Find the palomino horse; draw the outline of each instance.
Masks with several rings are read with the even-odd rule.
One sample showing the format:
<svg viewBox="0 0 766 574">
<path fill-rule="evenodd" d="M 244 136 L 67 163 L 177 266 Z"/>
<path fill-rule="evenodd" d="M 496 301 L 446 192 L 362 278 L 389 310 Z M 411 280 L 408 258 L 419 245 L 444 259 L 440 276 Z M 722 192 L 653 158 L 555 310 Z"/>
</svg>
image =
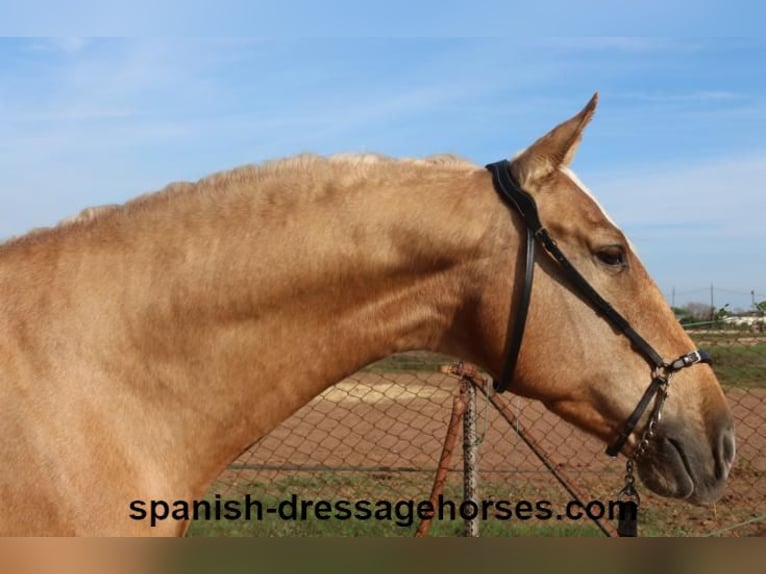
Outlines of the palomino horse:
<svg viewBox="0 0 766 574">
<path fill-rule="evenodd" d="M 0 245 L 0 339 L 1 533 L 21 535 L 184 534 L 186 521 L 164 520 L 155 527 L 131 514 L 132 500 L 198 500 L 228 463 L 313 397 L 371 362 L 400 351 L 429 349 L 465 358 L 500 376 L 522 275 L 524 225 L 493 189 L 492 173 L 453 156 L 401 161 L 368 154 L 328 157 L 302 156 L 213 175 L 193 184 L 182 184 Z M 538 251 L 537 272 L 524 336 L 510 391 L 541 400 L 552 412 L 612 444 L 647 387 L 652 371 L 644 357 L 571 286 L 554 261 Z M 512 177 L 535 199 L 543 223 L 581 274 L 664 357 L 675 358 L 694 348 L 624 236 L 568 167 L 596 103 L 596 97 L 576 116 L 558 126 L 508 163 Z M 677 374 L 662 417 L 637 467 L 646 486 L 660 494 L 705 504 L 719 498 L 734 458 L 733 421 L 712 368 L 699 363 Z M 636 448 L 640 434 L 631 433 L 621 450 L 626 456 Z"/>
</svg>

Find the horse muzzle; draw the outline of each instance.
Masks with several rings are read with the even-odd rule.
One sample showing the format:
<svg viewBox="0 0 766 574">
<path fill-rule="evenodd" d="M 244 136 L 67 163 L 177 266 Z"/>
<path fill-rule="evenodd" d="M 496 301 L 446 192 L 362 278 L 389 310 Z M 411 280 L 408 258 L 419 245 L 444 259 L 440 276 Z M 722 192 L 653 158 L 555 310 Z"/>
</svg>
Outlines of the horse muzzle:
<svg viewBox="0 0 766 574">
<path fill-rule="evenodd" d="M 637 461 L 638 474 L 648 488 L 659 495 L 687 500 L 691 503 L 701 505 L 713 503 L 720 498 L 733 465 L 736 451 L 733 427 L 730 416 L 724 418 L 708 433 L 696 433 L 679 424 L 659 425 L 657 434 L 646 450 L 645 455 Z"/>
</svg>

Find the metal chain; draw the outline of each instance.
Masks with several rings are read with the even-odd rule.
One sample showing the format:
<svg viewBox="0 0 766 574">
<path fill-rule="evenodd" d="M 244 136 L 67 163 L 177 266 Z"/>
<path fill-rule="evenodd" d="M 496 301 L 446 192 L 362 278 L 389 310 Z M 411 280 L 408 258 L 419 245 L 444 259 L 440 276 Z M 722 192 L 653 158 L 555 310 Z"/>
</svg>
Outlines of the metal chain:
<svg viewBox="0 0 766 574">
<path fill-rule="evenodd" d="M 626 468 L 624 480 L 625 480 L 625 485 L 619 492 L 617 498 L 618 502 L 623 502 L 630 501 L 635 502 L 637 506 L 640 504 L 640 497 L 635 487 L 634 462 L 633 458 L 629 457 L 626 463 Z"/>
<path fill-rule="evenodd" d="M 668 396 L 668 381 L 666 380 L 662 387 L 658 391 L 650 417 L 633 453 L 630 455 L 629 460 L 636 460 L 644 455 L 649 445 L 649 441 L 654 437 L 655 429 L 656 425 L 660 422 L 662 415 L 662 408 Z"/>
<path fill-rule="evenodd" d="M 635 467 L 637 460 L 645 454 L 648 448 L 650 440 L 654 437 L 656 425 L 660 422 L 662 415 L 662 409 L 669 394 L 668 391 L 669 382 L 674 372 L 670 371 L 665 373 L 663 377 L 664 382 L 658 391 L 649 419 L 633 452 L 627 457 L 625 475 L 624 479 L 625 481 L 624 487 L 618 493 L 618 501 L 630 501 L 635 502 L 637 506 L 640 504 L 640 497 L 635 487 Z"/>
</svg>

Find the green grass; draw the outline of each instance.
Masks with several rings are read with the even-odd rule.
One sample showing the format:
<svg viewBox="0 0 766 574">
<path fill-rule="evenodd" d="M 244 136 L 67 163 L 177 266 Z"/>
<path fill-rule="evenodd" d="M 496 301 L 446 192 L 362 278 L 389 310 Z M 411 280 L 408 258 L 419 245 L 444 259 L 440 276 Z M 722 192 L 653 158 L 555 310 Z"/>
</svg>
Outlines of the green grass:
<svg viewBox="0 0 766 574">
<path fill-rule="evenodd" d="M 455 359 L 447 356 L 429 352 L 419 351 L 393 355 L 365 367 L 362 372 L 385 373 L 418 372 L 438 372 L 441 366 L 455 362 Z"/>
<path fill-rule="evenodd" d="M 292 474 L 269 482 L 255 482 L 238 486 L 237 492 L 222 495 L 222 500 L 241 499 L 247 493 L 261 501 L 265 508 L 269 506 L 275 507 L 295 494 L 302 500 L 326 500 L 333 503 L 339 500 L 369 500 L 374 503 L 381 500 L 394 504 L 405 499 L 417 502 L 428 498 L 432 474 L 425 471 L 407 476 L 397 473 L 382 481 L 370 473 L 322 472 Z M 321 520 L 309 511 L 306 520 L 281 520 L 277 516 L 264 513 L 261 520 L 194 520 L 188 536 L 289 537 L 413 537 L 421 520 L 404 506 L 398 515 L 392 514 L 391 519 L 379 520 L 342 519 L 332 518 Z M 590 520 L 541 520 L 533 517 L 523 521 L 514 517 L 509 520 L 490 519 L 480 522 L 481 536 L 497 537 L 520 536 L 565 536 L 596 537 L 604 535 Z M 520 500 L 551 500 L 554 511 L 562 510 L 566 500 L 553 483 L 528 485 L 511 496 L 507 494 L 508 483 L 484 481 L 481 491 L 482 498 L 508 499 L 514 504 Z M 433 520 L 428 536 L 443 537 L 464 536 L 464 521 L 458 516 L 453 520 Z M 460 477 L 457 473 L 451 476 L 445 489 L 444 496 L 459 506 L 462 496 Z M 647 535 L 657 531 L 650 526 L 641 528 Z M 208 500 L 213 500 L 215 495 L 211 494 Z"/>
<path fill-rule="evenodd" d="M 733 387 L 754 388 L 766 388 L 766 337 L 758 337 L 755 342 L 741 343 L 730 335 L 726 336 L 713 333 L 694 337 L 696 341 L 712 355 L 713 361 L 713 368 L 722 385 Z"/>
<path fill-rule="evenodd" d="M 320 520 L 312 516 L 305 520 L 285 521 L 271 516 L 262 521 L 252 520 L 219 521 L 198 520 L 194 522 L 188 536 L 268 537 L 413 537 L 420 520 L 415 516 L 411 525 L 405 526 L 397 525 L 394 520 L 342 520 L 336 519 Z M 600 531 L 590 523 L 581 522 L 555 522 L 545 523 L 533 520 L 525 523 L 514 520 L 508 521 L 490 519 L 480 523 L 481 535 L 495 537 L 520 536 L 601 536 Z M 465 526 L 463 520 L 458 518 L 454 520 L 433 521 L 428 536 L 441 537 L 452 537 L 463 536 Z M 260 498 L 266 504 L 278 504 L 281 500 L 268 495 Z"/>
<path fill-rule="evenodd" d="M 696 342 L 712 354 L 714 370 L 722 384 L 731 387 L 756 388 L 766 388 L 766 335 L 752 336 L 748 334 L 744 335 L 751 339 L 747 344 L 739 342 L 740 336 L 729 333 L 720 333 L 712 331 L 703 334 L 691 333 Z M 397 354 L 368 366 L 364 370 L 368 372 L 381 373 L 420 372 L 437 372 L 441 365 L 453 363 L 454 359 L 446 356 L 424 352 Z"/>
</svg>

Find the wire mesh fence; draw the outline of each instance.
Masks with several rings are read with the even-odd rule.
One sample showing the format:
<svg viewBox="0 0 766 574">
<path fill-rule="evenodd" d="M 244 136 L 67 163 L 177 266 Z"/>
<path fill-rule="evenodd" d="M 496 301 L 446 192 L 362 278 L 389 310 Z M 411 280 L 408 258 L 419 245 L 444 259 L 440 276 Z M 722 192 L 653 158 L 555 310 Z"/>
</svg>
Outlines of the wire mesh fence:
<svg viewBox="0 0 766 574">
<path fill-rule="evenodd" d="M 416 510 L 405 502 L 427 500 L 432 487 L 459 379 L 439 371 L 450 359 L 421 352 L 391 357 L 331 387 L 257 443 L 222 474 L 210 491 L 225 497 L 248 495 L 272 505 L 282 501 L 329 501 L 369 502 L 366 512 L 378 519 L 366 520 L 352 512 L 323 517 L 311 512 L 307 518 L 270 516 L 237 525 L 194 525 L 191 532 L 272 536 L 293 535 L 413 535 L 419 522 Z M 624 460 L 605 457 L 603 444 L 559 419 L 537 402 L 510 395 L 494 397 L 505 415 L 478 394 L 476 429 L 482 440 L 478 450 L 478 498 L 484 501 L 549 501 L 551 519 L 543 521 L 535 510 L 509 517 L 491 512 L 481 525 L 481 535 L 602 535 L 594 522 L 558 516 L 572 498 L 550 472 L 560 473 L 586 501 L 612 501 L 623 484 Z M 743 536 L 766 532 L 766 334 L 746 331 L 701 329 L 691 332 L 698 345 L 712 351 L 716 371 L 736 419 L 737 457 L 724 497 L 713 506 L 701 507 L 659 497 L 642 488 L 640 535 L 710 535 Z M 457 448 L 450 465 L 442 501 L 442 520 L 434 520 L 431 535 L 462 535 L 464 526 L 460 516 L 463 482 L 462 449 Z M 539 446 L 537 455 L 519 435 L 521 430 Z M 388 505 L 376 505 L 376 501 L 388 501 Z"/>
</svg>

